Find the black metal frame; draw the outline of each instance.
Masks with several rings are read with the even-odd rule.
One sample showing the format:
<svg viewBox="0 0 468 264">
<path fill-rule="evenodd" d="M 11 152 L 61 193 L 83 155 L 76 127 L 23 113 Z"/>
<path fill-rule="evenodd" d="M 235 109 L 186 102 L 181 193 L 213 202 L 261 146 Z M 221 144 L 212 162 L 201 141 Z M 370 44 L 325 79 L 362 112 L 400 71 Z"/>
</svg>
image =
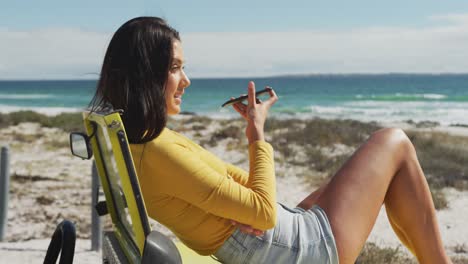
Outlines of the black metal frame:
<svg viewBox="0 0 468 264">
<path fill-rule="evenodd" d="M 67 220 L 64 220 L 57 226 L 54 232 L 50 243 L 48 247 L 46 255 L 44 260 L 44 264 L 55 264 L 60 253 L 60 264 L 67 264 L 73 262 L 75 247 L 76 236 L 76 232 L 74 224 Z"/>
<path fill-rule="evenodd" d="M 86 133 L 82 132 L 71 132 L 69 136 L 69 145 L 71 153 L 75 156 L 84 159 L 90 159 L 93 155 L 93 153 L 91 145 L 91 140 L 95 135 L 97 131 L 97 125 L 96 123 L 92 123 L 93 127 L 93 132 L 89 137 Z M 77 156 L 73 150 L 73 139 L 72 141 L 73 135 L 78 135 L 82 137 L 85 141 L 87 152 L 87 157 L 82 157 L 78 155 Z"/>
</svg>

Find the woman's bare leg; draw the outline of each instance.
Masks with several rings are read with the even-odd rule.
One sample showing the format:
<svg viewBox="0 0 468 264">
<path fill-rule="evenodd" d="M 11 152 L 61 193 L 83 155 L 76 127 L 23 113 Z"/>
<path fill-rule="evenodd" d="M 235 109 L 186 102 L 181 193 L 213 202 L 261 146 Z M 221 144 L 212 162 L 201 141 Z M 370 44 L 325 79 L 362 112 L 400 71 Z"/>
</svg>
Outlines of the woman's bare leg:
<svg viewBox="0 0 468 264">
<path fill-rule="evenodd" d="M 359 149 L 354 154 L 328 183 L 305 199 L 299 206 L 307 208 L 316 203 L 327 213 L 336 241 L 340 263 L 353 263 L 359 254 L 375 222 L 383 203 L 385 203 L 391 224 L 400 239 L 416 256 L 420 263 L 450 263 L 443 247 L 439 231 L 433 203 L 427 183 L 416 156 L 414 148 L 404 132 L 398 129 L 382 129 L 372 135 L 370 139 Z"/>
<path fill-rule="evenodd" d="M 310 209 L 314 204 L 317 204 L 318 199 L 328 185 L 328 182 L 326 182 L 310 194 L 302 201 L 296 206 L 299 207 L 306 209 Z M 393 216 L 392 212 L 390 212 L 387 208 L 387 216 L 392 227 L 394 231 L 402 243 L 414 254 L 415 254 L 414 249 L 414 247 L 410 244 L 408 239 L 402 229 L 396 223 L 392 216 Z"/>
<path fill-rule="evenodd" d="M 299 207 L 306 209 L 310 209 L 314 204 L 316 204 L 318 199 L 325 189 L 327 187 L 328 183 L 325 183 L 320 187 L 309 195 L 302 201 L 296 206 Z"/>
</svg>

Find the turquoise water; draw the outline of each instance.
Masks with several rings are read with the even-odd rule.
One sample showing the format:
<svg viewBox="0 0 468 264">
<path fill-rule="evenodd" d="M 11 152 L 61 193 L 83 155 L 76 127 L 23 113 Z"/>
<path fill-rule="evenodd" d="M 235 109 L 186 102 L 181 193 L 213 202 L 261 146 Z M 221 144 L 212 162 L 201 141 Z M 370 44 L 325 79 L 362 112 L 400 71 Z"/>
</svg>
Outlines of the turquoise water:
<svg viewBox="0 0 468 264">
<path fill-rule="evenodd" d="M 321 75 L 298 77 L 285 77 L 253 78 L 259 89 L 267 85 L 272 86 L 280 98 L 272 110 L 272 114 L 283 117 L 307 118 L 316 116 L 326 118 L 349 118 L 367 121 L 404 121 L 410 119 L 416 121 L 429 120 L 447 124 L 468 124 L 468 75 L 412 75 L 388 74 L 386 75 Z M 28 109 L 50 114 L 54 114 L 65 111 L 78 111 L 86 107 L 92 96 L 97 81 L 0 81 L 0 112 L 7 112 Z M 231 96 L 236 96 L 245 92 L 248 79 L 238 78 L 234 79 L 192 79 L 192 85 L 187 89 L 183 98 L 183 110 L 216 117 L 228 117 L 238 115 L 231 109 L 224 109 L 219 106 Z"/>
</svg>

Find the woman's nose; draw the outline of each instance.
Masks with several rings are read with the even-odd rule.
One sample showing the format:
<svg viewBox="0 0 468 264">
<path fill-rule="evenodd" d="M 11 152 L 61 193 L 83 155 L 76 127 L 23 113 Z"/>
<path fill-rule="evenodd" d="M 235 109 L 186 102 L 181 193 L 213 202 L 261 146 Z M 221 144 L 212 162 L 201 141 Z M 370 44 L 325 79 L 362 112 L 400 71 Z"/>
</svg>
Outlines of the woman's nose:
<svg viewBox="0 0 468 264">
<path fill-rule="evenodd" d="M 184 71 L 183 76 L 184 88 L 188 88 L 186 87 L 190 86 L 191 82 L 189 78 L 188 77 Z"/>
</svg>

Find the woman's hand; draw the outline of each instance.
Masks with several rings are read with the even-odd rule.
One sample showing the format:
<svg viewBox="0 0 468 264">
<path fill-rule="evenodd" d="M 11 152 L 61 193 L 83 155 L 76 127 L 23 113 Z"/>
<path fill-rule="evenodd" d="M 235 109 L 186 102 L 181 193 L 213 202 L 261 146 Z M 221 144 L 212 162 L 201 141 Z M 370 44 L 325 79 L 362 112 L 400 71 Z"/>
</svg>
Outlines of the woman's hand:
<svg viewBox="0 0 468 264">
<path fill-rule="evenodd" d="M 248 103 L 246 106 L 244 103 L 240 102 L 233 105 L 233 108 L 248 122 L 246 130 L 246 134 L 249 144 L 255 141 L 260 140 L 264 140 L 264 125 L 268 112 L 270 108 L 278 99 L 273 89 L 269 91 L 270 98 L 264 102 L 262 102 L 255 97 L 255 86 L 254 82 L 250 81 L 248 85 Z"/>
<path fill-rule="evenodd" d="M 256 229 L 255 230 L 252 226 L 239 223 L 233 220 L 231 220 L 231 224 L 238 227 L 241 232 L 247 234 L 251 235 L 260 236 L 264 234 L 264 231 Z"/>
</svg>

